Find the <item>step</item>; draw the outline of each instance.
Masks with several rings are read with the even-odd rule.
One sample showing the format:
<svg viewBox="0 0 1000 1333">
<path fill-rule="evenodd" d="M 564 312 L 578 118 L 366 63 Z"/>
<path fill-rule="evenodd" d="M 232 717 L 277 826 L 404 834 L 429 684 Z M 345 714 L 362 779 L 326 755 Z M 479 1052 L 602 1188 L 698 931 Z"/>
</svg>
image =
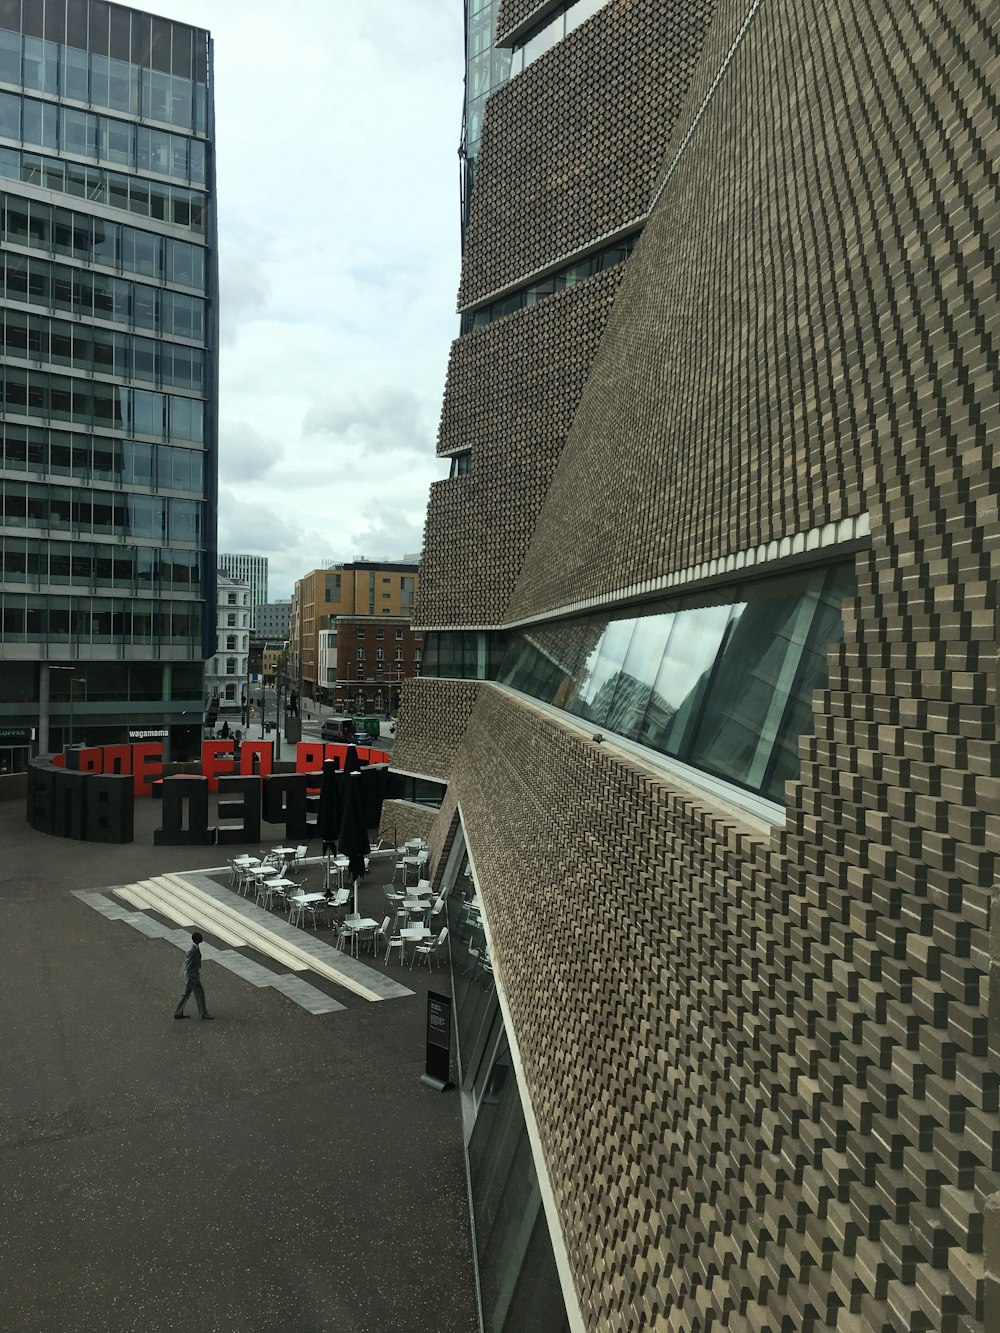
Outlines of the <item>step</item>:
<svg viewBox="0 0 1000 1333">
<path fill-rule="evenodd" d="M 159 878 L 173 884 L 189 906 L 209 904 L 221 914 L 223 920 L 227 920 L 248 934 L 254 931 L 259 939 L 271 941 L 266 948 L 261 944 L 261 951 L 272 953 L 278 947 L 291 961 L 290 966 L 295 970 L 311 970 L 344 987 L 367 1001 L 377 1002 L 385 997 L 336 965 L 318 957 L 310 949 L 304 948 L 267 927 L 255 923 L 237 909 L 228 907 L 177 875 L 168 874 Z M 234 894 L 236 901 L 246 904 L 245 900 Z M 331 954 L 336 952 L 330 947 Z"/>
</svg>

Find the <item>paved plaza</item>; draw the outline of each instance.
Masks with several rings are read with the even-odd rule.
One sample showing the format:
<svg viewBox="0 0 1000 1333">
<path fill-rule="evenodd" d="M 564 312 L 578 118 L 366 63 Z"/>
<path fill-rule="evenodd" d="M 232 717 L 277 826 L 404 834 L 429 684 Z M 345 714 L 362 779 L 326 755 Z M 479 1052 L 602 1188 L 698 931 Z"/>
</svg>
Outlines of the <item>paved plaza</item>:
<svg viewBox="0 0 1000 1333">
<path fill-rule="evenodd" d="M 0 806 L 0 965 L 4 979 L 0 1047 L 5 1075 L 0 1086 L 0 1254 L 0 1328 L 22 1331 L 280 1330 L 284 1333 L 470 1333 L 477 1328 L 458 1097 L 421 1086 L 427 987 L 449 990 L 447 975 L 362 956 L 353 967 L 354 986 L 335 981 L 329 971 L 353 963 L 334 951 L 331 931 L 302 931 L 236 897 L 245 919 L 234 935 L 272 927 L 291 963 L 205 933 L 203 980 L 214 1023 L 172 1021 L 187 929 L 114 890 L 173 875 L 182 894 L 190 884 L 229 910 L 227 877 L 205 873 L 246 848 L 154 847 L 158 803 L 137 800 L 135 842 L 120 847 L 78 843 L 33 832 L 20 801 Z M 381 886 L 390 864 L 374 860 L 360 910 L 383 919 Z M 300 970 L 299 947 L 317 959 L 321 970 Z"/>
</svg>

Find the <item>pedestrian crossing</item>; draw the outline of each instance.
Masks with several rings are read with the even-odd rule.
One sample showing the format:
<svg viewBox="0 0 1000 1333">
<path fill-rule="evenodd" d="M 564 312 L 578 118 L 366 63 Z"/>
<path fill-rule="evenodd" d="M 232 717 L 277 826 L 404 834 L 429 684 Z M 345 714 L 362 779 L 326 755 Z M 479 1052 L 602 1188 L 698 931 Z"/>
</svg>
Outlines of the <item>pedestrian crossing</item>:
<svg viewBox="0 0 1000 1333">
<path fill-rule="evenodd" d="M 276 989 L 313 1014 L 336 1012 L 346 1007 L 305 980 L 303 974 L 311 973 L 344 988 L 363 1001 L 376 1002 L 413 995 L 412 991 L 381 972 L 284 921 L 218 883 L 206 872 L 162 875 L 99 892 L 78 890 L 73 895 L 111 920 L 121 920 L 149 938 L 162 938 L 184 950 L 190 946 L 190 930 L 197 929 L 227 947 L 202 944 L 202 959 L 215 962 L 254 985 Z M 283 971 L 275 972 L 243 954 L 240 949 L 250 949 L 277 964 Z M 165 926 L 157 917 L 173 924 Z"/>
</svg>

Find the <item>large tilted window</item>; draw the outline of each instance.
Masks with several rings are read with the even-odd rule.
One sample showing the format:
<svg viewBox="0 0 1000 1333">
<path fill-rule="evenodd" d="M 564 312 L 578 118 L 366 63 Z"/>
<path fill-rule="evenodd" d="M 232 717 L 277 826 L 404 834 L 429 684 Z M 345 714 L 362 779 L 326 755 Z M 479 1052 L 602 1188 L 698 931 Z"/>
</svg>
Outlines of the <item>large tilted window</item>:
<svg viewBox="0 0 1000 1333">
<path fill-rule="evenodd" d="M 778 802 L 784 801 L 784 783 L 799 774 L 798 738 L 812 730 L 812 694 L 827 684 L 827 650 L 842 639 L 842 605 L 856 591 L 853 560 L 715 592 L 710 598 L 621 618 L 589 618 L 527 631 L 512 639 L 497 680 L 582 718 L 595 727 L 640 743 Z"/>
</svg>

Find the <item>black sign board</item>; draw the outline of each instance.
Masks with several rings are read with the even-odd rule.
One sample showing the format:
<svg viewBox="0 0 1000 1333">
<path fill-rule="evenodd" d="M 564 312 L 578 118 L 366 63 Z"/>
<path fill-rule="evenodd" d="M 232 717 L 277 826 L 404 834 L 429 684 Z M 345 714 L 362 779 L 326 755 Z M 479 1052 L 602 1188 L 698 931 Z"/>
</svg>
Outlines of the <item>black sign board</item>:
<svg viewBox="0 0 1000 1333">
<path fill-rule="evenodd" d="M 21 746 L 29 746 L 33 738 L 33 731 L 29 728 L 8 728 L 0 728 L 0 745 Z"/>
<path fill-rule="evenodd" d="M 451 1016 L 452 997 L 429 991 L 427 998 L 426 1057 L 425 1064 L 426 1071 L 421 1077 L 421 1082 L 439 1091 L 443 1091 L 452 1086 L 449 1079 L 450 1068 Z"/>
</svg>

